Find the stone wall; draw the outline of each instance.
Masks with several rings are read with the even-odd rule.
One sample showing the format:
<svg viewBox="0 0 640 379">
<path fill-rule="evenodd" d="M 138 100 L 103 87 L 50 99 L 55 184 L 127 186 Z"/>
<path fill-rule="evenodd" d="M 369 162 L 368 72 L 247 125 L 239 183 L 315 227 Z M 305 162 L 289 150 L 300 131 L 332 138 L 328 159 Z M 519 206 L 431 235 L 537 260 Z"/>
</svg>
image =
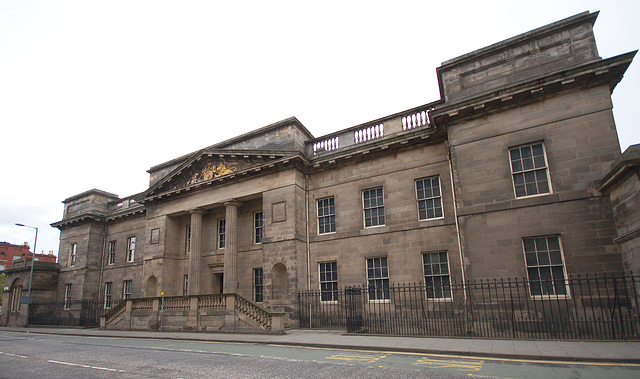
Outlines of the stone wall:
<svg viewBox="0 0 640 379">
<path fill-rule="evenodd" d="M 310 184 L 309 220 L 311 259 L 311 289 L 319 289 L 318 266 L 320 262 L 336 261 L 338 268 L 338 287 L 360 285 L 367 283 L 366 259 L 384 256 L 388 257 L 390 283 L 419 283 L 424 280 L 422 253 L 448 251 L 451 274 L 454 279 L 460 279 L 460 271 L 450 177 L 446 145 L 439 143 L 434 145 L 420 146 L 392 153 L 376 155 L 367 160 L 339 166 L 311 175 Z M 439 176 L 444 216 L 424 221 L 419 221 L 415 180 L 434 176 Z M 363 216 L 362 190 L 381 186 L 384 192 L 385 226 L 365 228 Z M 335 197 L 336 233 L 318 235 L 317 201 L 330 196 Z"/>
<path fill-rule="evenodd" d="M 28 295 L 30 272 L 31 272 L 31 259 L 17 260 L 10 268 L 5 271 L 6 276 L 5 281 L 5 288 L 3 288 L 3 299 L 0 322 L 0 326 L 24 326 L 26 315 L 26 304 L 20 304 L 18 312 L 10 312 L 11 290 L 13 285 L 21 282 L 22 290 L 21 296 L 26 298 Z M 43 303 L 54 302 L 56 298 L 56 288 L 58 280 L 59 266 L 55 263 L 35 261 L 33 269 L 33 283 L 31 287 L 31 293 L 32 303 Z"/>
<path fill-rule="evenodd" d="M 593 189 L 619 154 L 619 147 L 612 114 L 609 89 L 605 86 L 560 94 L 532 104 L 448 127 L 453 159 L 466 263 L 470 278 L 485 278 L 499 276 L 526 276 L 521 238 L 548 235 L 560 235 L 564 250 L 565 266 L 568 273 L 601 272 L 622 271 L 622 265 L 619 251 L 613 242 L 616 235 L 614 222 L 608 198 L 602 196 Z M 551 190 L 548 194 L 516 198 L 510 164 L 509 149 L 534 142 L 543 142 L 546 154 Z"/>
<path fill-rule="evenodd" d="M 632 145 L 611 165 L 611 169 L 598 185 L 598 189 L 610 197 L 617 231 L 616 241 L 620 246 L 625 267 L 627 271 L 640 272 L 640 145 Z"/>
<path fill-rule="evenodd" d="M 492 45 L 453 59 L 443 62 L 438 72 L 444 99 L 448 102 L 456 102 L 549 74 L 570 67 L 574 67 L 587 62 L 599 59 L 598 53 L 592 28 L 598 13 L 591 14 L 585 12 L 578 15 Z"/>
</svg>

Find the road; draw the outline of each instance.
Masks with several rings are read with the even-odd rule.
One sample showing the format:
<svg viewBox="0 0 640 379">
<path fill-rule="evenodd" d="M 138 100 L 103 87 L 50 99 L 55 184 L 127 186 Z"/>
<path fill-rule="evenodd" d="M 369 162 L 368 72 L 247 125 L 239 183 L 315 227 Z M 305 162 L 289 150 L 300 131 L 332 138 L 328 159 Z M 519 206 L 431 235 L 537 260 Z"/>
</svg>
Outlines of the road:
<svg viewBox="0 0 640 379">
<path fill-rule="evenodd" d="M 251 344 L 123 338 L 68 336 L 0 331 L 0 378 L 169 378 L 205 378 L 214 377 L 247 378 L 465 378 L 473 377 L 520 378 L 625 378 L 640 377 L 640 365 L 579 362 L 553 362 L 480 358 L 393 352 L 380 352 Z"/>
</svg>

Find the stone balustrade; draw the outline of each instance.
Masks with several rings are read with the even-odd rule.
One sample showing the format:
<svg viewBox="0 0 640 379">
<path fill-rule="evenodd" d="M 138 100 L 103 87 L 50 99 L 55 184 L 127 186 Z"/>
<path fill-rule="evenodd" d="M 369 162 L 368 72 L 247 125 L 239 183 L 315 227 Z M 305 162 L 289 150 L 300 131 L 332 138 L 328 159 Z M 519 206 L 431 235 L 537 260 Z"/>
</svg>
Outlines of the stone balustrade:
<svg viewBox="0 0 640 379">
<path fill-rule="evenodd" d="M 226 309 L 226 296 L 218 295 L 209 295 L 207 296 L 199 296 L 198 301 L 199 301 L 198 308 L 201 309 Z"/>
<path fill-rule="evenodd" d="M 114 212 L 119 211 L 125 209 L 141 206 L 141 204 L 139 204 L 133 199 L 125 199 L 120 202 L 112 204 L 108 207 L 110 212 Z"/>
<path fill-rule="evenodd" d="M 365 145 L 384 138 L 404 133 L 420 128 L 429 128 L 431 125 L 428 113 L 432 107 L 429 104 L 424 106 L 416 108 L 367 123 L 325 136 L 314 139 L 307 142 L 306 151 L 307 155 L 311 157 L 333 153 L 351 147 L 358 145 Z"/>
<path fill-rule="evenodd" d="M 107 313 L 101 316 L 100 325 L 101 329 L 124 330 L 198 331 L 204 332 L 213 331 L 270 333 L 275 334 L 284 333 L 284 313 L 273 313 L 237 294 L 218 294 L 216 295 L 201 295 L 174 297 L 128 299 L 121 302 Z"/>
<path fill-rule="evenodd" d="M 132 302 L 132 310 L 139 311 L 148 311 L 152 310 L 153 306 L 153 300 L 148 298 L 146 299 L 138 299 L 138 301 Z"/>
<path fill-rule="evenodd" d="M 264 309 L 255 306 L 255 304 L 241 297 L 236 297 L 235 308 L 242 314 L 252 319 L 266 329 L 271 329 L 272 325 L 272 316 L 269 312 Z"/>
</svg>

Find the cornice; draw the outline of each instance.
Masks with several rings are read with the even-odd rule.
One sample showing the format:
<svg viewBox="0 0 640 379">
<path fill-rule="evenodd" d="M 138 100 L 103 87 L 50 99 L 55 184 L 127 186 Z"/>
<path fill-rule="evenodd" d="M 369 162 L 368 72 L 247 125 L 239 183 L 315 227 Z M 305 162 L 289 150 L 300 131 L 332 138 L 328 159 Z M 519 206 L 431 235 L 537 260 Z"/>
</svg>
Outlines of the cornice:
<svg viewBox="0 0 640 379">
<path fill-rule="evenodd" d="M 621 156 L 616 159 L 605 177 L 597 184 L 596 189 L 601 192 L 606 192 L 616 183 L 631 173 L 640 171 L 640 143 L 629 147 Z"/>
<path fill-rule="evenodd" d="M 433 127 L 414 129 L 401 133 L 395 134 L 372 141 L 365 144 L 359 144 L 350 146 L 346 148 L 341 148 L 332 153 L 327 153 L 315 158 L 311 160 L 310 164 L 304 169 L 304 173 L 311 173 L 315 171 L 327 169 L 336 165 L 348 162 L 364 160 L 376 154 L 386 154 L 420 144 L 430 144 L 442 142 L 447 138 L 445 134 Z"/>
<path fill-rule="evenodd" d="M 437 105 L 430 113 L 430 118 L 435 126 L 448 125 L 483 116 L 529 102 L 535 101 L 546 96 L 577 88 L 588 88 L 608 84 L 611 92 L 622 78 L 626 70 L 631 63 L 637 51 L 627 53 L 607 59 L 590 62 L 573 68 L 548 74 L 542 77 L 509 87 L 504 87 L 495 91 L 469 99 Z"/>
</svg>

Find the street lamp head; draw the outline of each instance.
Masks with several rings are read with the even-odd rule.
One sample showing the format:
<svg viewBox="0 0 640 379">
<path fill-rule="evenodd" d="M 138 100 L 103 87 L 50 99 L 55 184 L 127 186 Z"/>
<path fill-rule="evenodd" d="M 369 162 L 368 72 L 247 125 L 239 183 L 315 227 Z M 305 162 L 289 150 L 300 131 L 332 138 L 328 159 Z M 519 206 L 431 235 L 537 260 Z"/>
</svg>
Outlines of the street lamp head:
<svg viewBox="0 0 640 379">
<path fill-rule="evenodd" d="M 26 227 L 31 228 L 36 230 L 39 228 L 32 226 L 27 225 L 20 223 L 15 223 L 16 226 Z"/>
</svg>

